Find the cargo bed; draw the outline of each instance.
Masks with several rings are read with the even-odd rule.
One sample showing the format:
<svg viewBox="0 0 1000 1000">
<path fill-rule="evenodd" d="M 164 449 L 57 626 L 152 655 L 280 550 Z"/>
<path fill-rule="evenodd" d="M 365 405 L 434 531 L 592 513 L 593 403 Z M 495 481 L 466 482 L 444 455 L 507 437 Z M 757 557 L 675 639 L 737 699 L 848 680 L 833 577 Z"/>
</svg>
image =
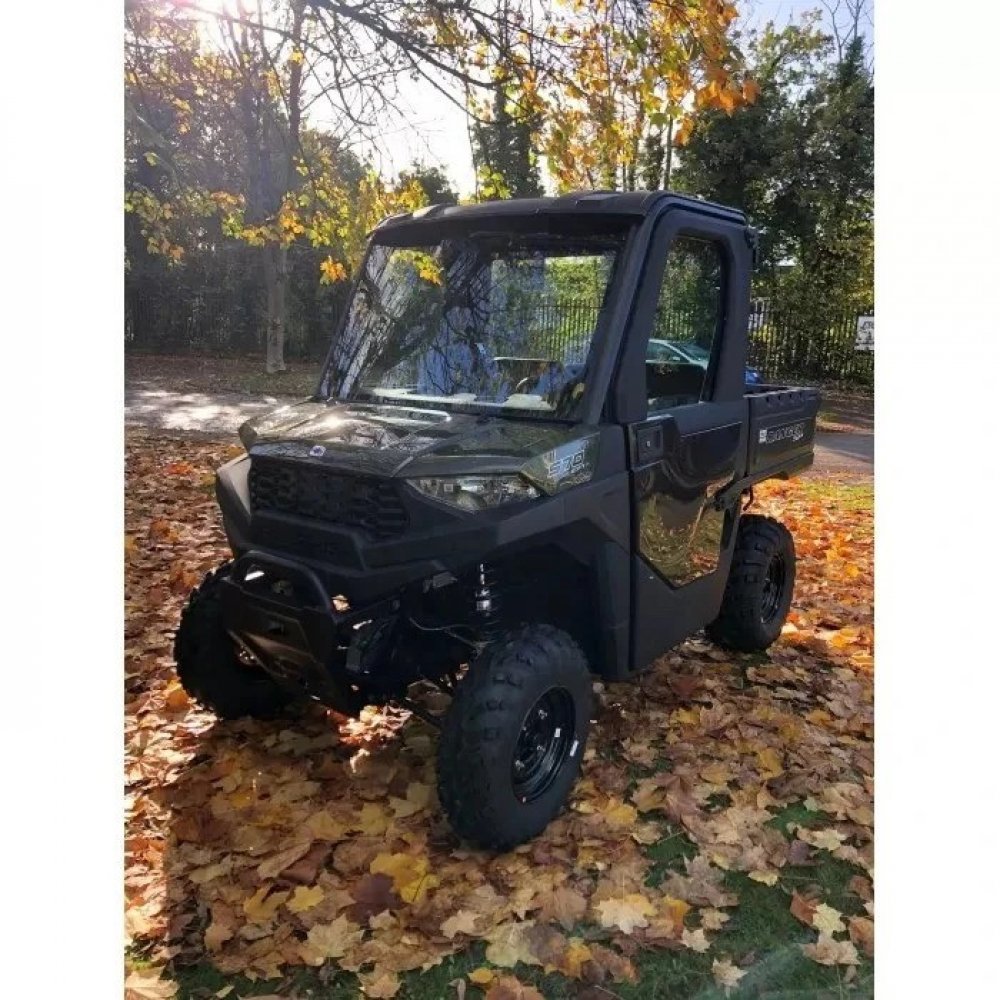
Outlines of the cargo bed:
<svg viewBox="0 0 1000 1000">
<path fill-rule="evenodd" d="M 818 389 L 768 385 L 747 386 L 746 396 L 749 410 L 749 428 L 746 476 L 748 486 L 767 478 L 785 478 L 812 465 L 816 423 L 821 397 Z"/>
</svg>

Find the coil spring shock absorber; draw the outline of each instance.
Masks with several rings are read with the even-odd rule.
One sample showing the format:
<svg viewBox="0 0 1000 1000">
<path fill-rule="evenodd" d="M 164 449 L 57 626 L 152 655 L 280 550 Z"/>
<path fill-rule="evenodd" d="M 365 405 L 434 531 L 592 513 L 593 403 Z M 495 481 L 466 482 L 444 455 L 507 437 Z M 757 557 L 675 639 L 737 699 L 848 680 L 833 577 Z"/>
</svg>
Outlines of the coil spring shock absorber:
<svg viewBox="0 0 1000 1000">
<path fill-rule="evenodd" d="M 479 622 L 479 632 L 483 641 L 488 643 L 498 638 L 500 634 L 500 598 L 496 568 L 480 562 L 476 572 L 476 583 L 474 591 L 475 612 Z"/>
</svg>

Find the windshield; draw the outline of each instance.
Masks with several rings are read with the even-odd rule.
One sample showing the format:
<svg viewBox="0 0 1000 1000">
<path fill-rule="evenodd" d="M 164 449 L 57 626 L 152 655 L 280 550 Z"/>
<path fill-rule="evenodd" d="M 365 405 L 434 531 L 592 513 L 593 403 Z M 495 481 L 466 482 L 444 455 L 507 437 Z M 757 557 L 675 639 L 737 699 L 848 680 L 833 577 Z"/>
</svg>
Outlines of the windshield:
<svg viewBox="0 0 1000 1000">
<path fill-rule="evenodd" d="M 625 234 L 572 237 L 480 233 L 418 246 L 372 245 L 350 305 L 344 328 L 331 353 L 321 392 L 343 399 L 555 417 L 571 417 L 585 388 L 588 358 Z"/>
</svg>

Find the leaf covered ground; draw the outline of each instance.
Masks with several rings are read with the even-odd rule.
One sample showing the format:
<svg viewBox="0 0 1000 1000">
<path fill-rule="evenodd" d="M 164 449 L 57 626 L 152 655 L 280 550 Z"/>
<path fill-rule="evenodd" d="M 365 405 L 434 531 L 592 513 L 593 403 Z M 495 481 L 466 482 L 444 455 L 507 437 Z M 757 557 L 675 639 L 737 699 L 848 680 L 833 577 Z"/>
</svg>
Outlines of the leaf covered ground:
<svg viewBox="0 0 1000 1000">
<path fill-rule="evenodd" d="M 732 655 L 696 637 L 660 659 L 638 684 L 598 686 L 598 715 L 571 807 L 534 842 L 496 857 L 459 844 L 440 814 L 434 790 L 434 733 L 425 723 L 390 708 L 351 721 L 315 708 L 301 718 L 272 723 L 220 723 L 190 702 L 173 677 L 170 649 L 179 610 L 190 588 L 228 554 L 212 492 L 212 470 L 236 451 L 231 445 L 129 432 L 127 436 L 125 662 L 126 762 L 126 992 L 133 997 L 277 997 L 556 998 L 869 995 L 872 989 L 873 915 L 872 499 L 870 479 L 808 478 L 758 490 L 756 510 L 780 516 L 795 534 L 800 566 L 794 608 L 782 639 L 765 655 Z"/>
</svg>

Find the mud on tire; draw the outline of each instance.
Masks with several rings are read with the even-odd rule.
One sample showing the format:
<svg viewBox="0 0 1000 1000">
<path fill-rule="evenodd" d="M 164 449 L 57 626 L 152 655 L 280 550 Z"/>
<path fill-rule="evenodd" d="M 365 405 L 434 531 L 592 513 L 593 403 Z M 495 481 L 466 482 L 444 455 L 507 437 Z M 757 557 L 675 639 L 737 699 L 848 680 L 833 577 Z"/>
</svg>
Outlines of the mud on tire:
<svg viewBox="0 0 1000 1000">
<path fill-rule="evenodd" d="M 794 542 L 788 529 L 775 519 L 759 515 L 744 515 L 740 520 L 734 554 L 719 615 L 706 629 L 709 638 L 723 647 L 746 652 L 761 651 L 767 648 L 779 637 L 791 603 L 796 571 Z"/>
<path fill-rule="evenodd" d="M 587 660 L 578 645 L 567 633 L 548 625 L 528 625 L 511 631 L 485 649 L 461 681 L 443 725 L 438 752 L 438 794 L 455 832 L 477 846 L 502 851 L 538 835 L 562 808 L 579 772 L 589 727 L 593 696 Z"/>
<path fill-rule="evenodd" d="M 240 657 L 235 643 L 224 628 L 219 593 L 219 583 L 228 572 L 228 566 L 224 565 L 208 574 L 198 588 L 192 592 L 182 613 L 174 644 L 174 655 L 178 677 L 185 691 L 195 700 L 224 720 L 247 716 L 264 719 L 276 717 L 292 700 L 259 666 Z"/>
</svg>

